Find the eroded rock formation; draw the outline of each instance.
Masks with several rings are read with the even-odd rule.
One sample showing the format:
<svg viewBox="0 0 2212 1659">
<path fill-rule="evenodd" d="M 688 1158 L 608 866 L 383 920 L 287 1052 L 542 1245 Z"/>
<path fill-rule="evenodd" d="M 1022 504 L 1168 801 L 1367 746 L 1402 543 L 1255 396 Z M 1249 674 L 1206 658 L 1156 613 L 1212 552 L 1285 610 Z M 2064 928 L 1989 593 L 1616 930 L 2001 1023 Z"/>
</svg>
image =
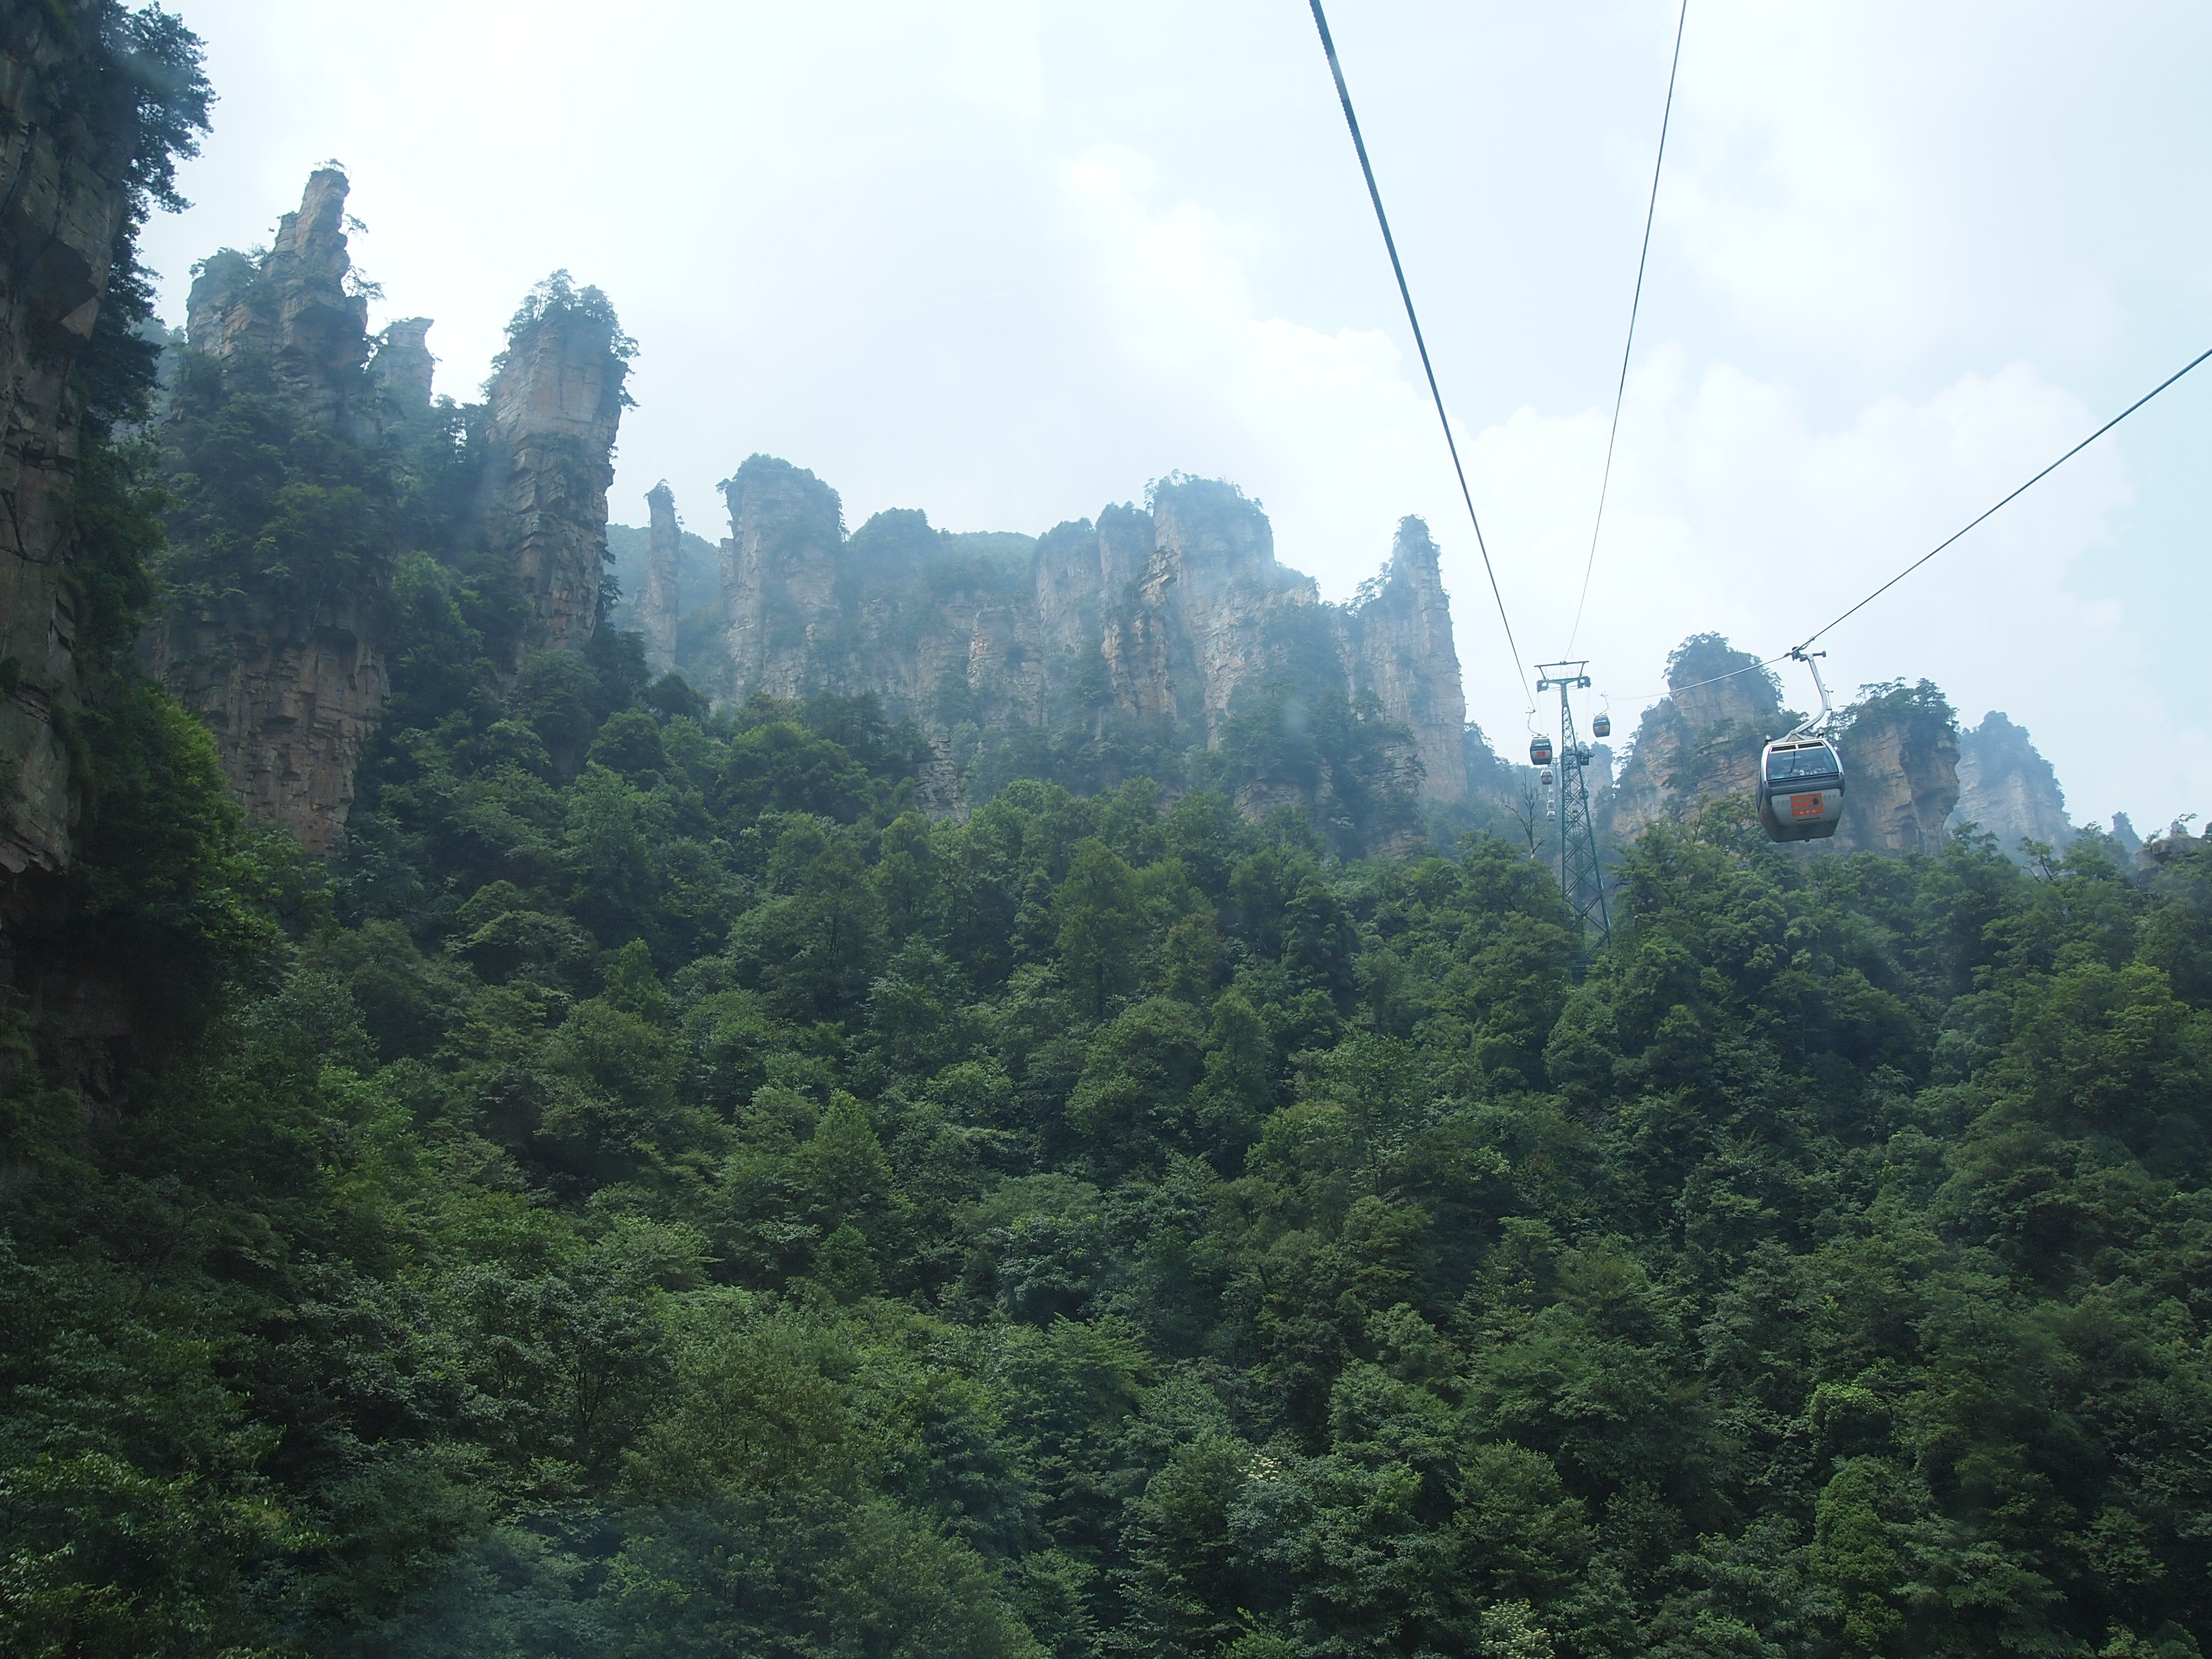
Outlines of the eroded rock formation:
<svg viewBox="0 0 2212 1659">
<path fill-rule="evenodd" d="M 368 357 L 368 300 L 347 289 L 350 263 L 344 220 L 349 181 L 338 170 L 325 167 L 310 175 L 299 210 L 283 216 L 271 246 L 258 259 L 228 248 L 208 258 L 199 269 L 187 301 L 187 337 L 192 349 L 227 363 L 256 356 L 269 363 L 301 417 L 349 428 L 357 440 L 374 434 L 376 410 L 362 393 L 358 373 Z"/>
<path fill-rule="evenodd" d="M 1385 573 L 1366 586 L 1342 617 L 1346 667 L 1355 692 L 1371 693 L 1386 712 L 1412 730 L 1422 764 L 1426 793 L 1435 800 L 1457 800 L 1467 795 L 1469 787 L 1464 742 L 1466 708 L 1448 599 L 1442 583 L 1437 550 L 1423 520 L 1410 516 L 1401 521 Z"/>
<path fill-rule="evenodd" d="M 389 416 L 403 421 L 418 418 L 431 408 L 435 362 L 427 345 L 427 335 L 433 324 L 427 317 L 399 319 L 389 324 L 378 341 L 368 368 L 381 394 Z"/>
<path fill-rule="evenodd" d="M 1019 556 L 939 534 L 915 510 L 880 513 L 847 538 L 837 493 L 805 470 L 756 455 L 722 486 L 732 519 L 720 566 L 735 695 L 876 694 L 888 712 L 935 729 L 1004 732 L 1118 714 L 1165 725 L 1209 747 L 1219 744 L 1240 707 L 1278 680 L 1372 699 L 1376 713 L 1414 735 L 1402 774 L 1433 799 L 1458 799 L 1467 790 L 1463 692 L 1435 546 L 1418 519 L 1401 524 L 1389 566 L 1346 607 L 1322 604 L 1313 580 L 1276 562 L 1270 524 L 1258 506 L 1225 483 L 1179 478 L 1158 485 L 1150 510 L 1120 504 L 1049 530 Z M 1311 788 L 1285 782 L 1285 799 L 1247 803 L 1255 812 Z"/>
<path fill-rule="evenodd" d="M 77 783 L 68 732 L 87 695 L 77 657 L 79 592 L 69 573 L 76 532 L 70 503 L 77 458 L 78 397 L 70 386 L 71 369 L 94 333 L 116 242 L 130 208 L 127 142 L 92 123 L 68 94 L 75 31 L 91 27 L 92 6 L 71 0 L 56 8 L 12 7 L 0 45 L 0 870 L 15 878 L 32 870 L 56 872 L 68 865 Z"/>
<path fill-rule="evenodd" d="M 1713 635 L 1687 641 L 1668 660 L 1670 693 L 1646 708 L 1613 786 L 1595 804 L 1600 835 L 1617 843 L 1631 842 L 1655 823 L 1680 821 L 1712 799 L 1754 792 L 1759 755 L 1765 741 L 1795 723 L 1783 713 L 1779 684 L 1750 654 L 1735 651 Z"/>
<path fill-rule="evenodd" d="M 1853 704 L 1840 726 L 1838 739 L 1849 776 L 1843 820 L 1829 846 L 1838 854 L 1861 850 L 1935 854 L 1942 848 L 1948 822 L 1958 803 L 1960 745 L 1955 717 L 1938 690 L 1924 680 L 1915 688 L 1893 687 Z"/>
<path fill-rule="evenodd" d="M 1224 737 L 1238 692 L 1280 672 L 1316 678 L 1337 646 L 1312 580 L 1276 562 L 1270 525 L 1261 509 L 1229 485 L 1196 480 L 1159 487 L 1152 513 L 1153 544 L 1130 611 L 1117 617 L 1109 611 L 1102 647 L 1122 708 L 1151 714 L 1154 704 L 1191 722 L 1212 747 Z"/>
<path fill-rule="evenodd" d="M 626 348 L 611 311 L 593 289 L 573 295 L 558 277 L 518 316 L 487 394 L 490 439 L 489 544 L 517 573 L 528 613 L 522 641 L 523 650 L 575 648 L 589 640 L 597 625 L 606 550 L 606 494 L 613 481 L 612 452 L 625 399 Z"/>
<path fill-rule="evenodd" d="M 142 646 L 151 669 L 211 728 L 226 774 L 247 808 L 320 854 L 336 846 L 351 804 L 356 771 L 387 692 L 386 595 L 403 538 L 414 446 L 444 442 L 434 419 L 429 319 L 400 319 L 371 339 L 366 299 L 351 279 L 343 173 L 319 169 L 263 255 L 222 251 L 204 263 L 190 294 L 185 359 L 168 443 L 181 483 L 193 471 L 190 434 L 216 410 L 248 430 L 302 486 L 296 520 L 311 525 L 270 556 L 258 550 L 263 519 L 292 512 L 272 486 L 224 466 L 197 480 L 173 524 L 173 605 Z M 514 321 L 482 414 L 474 503 L 429 531 L 448 550 L 480 544 L 512 568 L 525 615 L 512 642 L 516 653 L 582 645 L 598 623 L 613 447 L 630 349 L 603 295 L 556 274 L 532 295 Z M 329 436 L 295 454 L 283 441 L 301 430 Z"/>
<path fill-rule="evenodd" d="M 352 799 L 355 770 L 381 706 L 387 682 L 379 614 L 388 570 L 373 565 L 302 606 L 290 593 L 265 592 L 250 582 L 223 583 L 222 592 L 184 592 L 144 642 L 149 665 L 210 728 L 233 789 L 256 816 L 291 830 L 310 852 L 326 853 L 336 843 Z M 270 249 L 258 260 L 227 249 L 204 263 L 188 298 L 188 346 L 229 377 L 244 374 L 273 387 L 294 420 L 325 428 L 354 446 L 374 445 L 387 425 L 428 403 L 427 319 L 416 319 L 387 334 L 378 374 L 369 375 L 366 299 L 347 291 L 350 262 L 343 218 L 348 185 L 343 173 L 325 168 L 311 175 L 298 212 L 284 216 Z"/>
<path fill-rule="evenodd" d="M 1594 804 L 1601 836 L 1616 845 L 1631 842 L 1655 823 L 1683 821 L 1715 799 L 1753 794 L 1763 744 L 1798 723 L 1796 715 L 1783 708 L 1779 684 L 1756 659 L 1712 635 L 1688 641 L 1668 659 L 1669 694 L 1646 709 L 1616 780 Z M 1936 688 L 1925 683 L 1878 688 L 1844 711 L 1834 729 L 1849 777 L 1843 823 L 1829 842 L 1807 845 L 1810 850 L 1936 851 L 1960 796 L 1960 743 L 1954 717 Z"/>
<path fill-rule="evenodd" d="M 2051 763 L 2036 750 L 2027 732 L 2000 712 L 1990 711 L 1978 726 L 1961 733 L 1958 768 L 1959 799 L 1953 823 L 1971 823 L 1996 836 L 2000 848 L 2016 857 L 2027 840 L 2060 848 L 2075 834 L 2067 815 L 2063 793 Z"/>
</svg>

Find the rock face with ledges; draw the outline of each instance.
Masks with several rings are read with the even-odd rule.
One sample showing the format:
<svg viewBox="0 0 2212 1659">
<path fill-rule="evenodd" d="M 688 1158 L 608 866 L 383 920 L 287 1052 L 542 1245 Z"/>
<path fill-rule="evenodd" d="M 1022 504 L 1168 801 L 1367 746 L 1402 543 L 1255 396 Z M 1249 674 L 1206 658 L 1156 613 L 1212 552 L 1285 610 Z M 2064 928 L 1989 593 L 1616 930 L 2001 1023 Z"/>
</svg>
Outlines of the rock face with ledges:
<svg viewBox="0 0 2212 1659">
<path fill-rule="evenodd" d="M 1423 520 L 1409 516 L 1400 526 L 1384 574 L 1370 583 L 1343 617 L 1346 668 L 1354 692 L 1370 694 L 1413 732 L 1430 797 L 1441 801 L 1462 799 L 1469 791 L 1464 744 L 1466 710 L 1448 600 L 1442 582 L 1437 550 Z"/>
<path fill-rule="evenodd" d="M 488 390 L 489 469 L 488 544 L 517 572 L 527 614 L 521 644 L 524 650 L 574 649 L 588 641 L 597 626 L 606 552 L 607 494 L 613 478 L 612 454 L 622 414 L 627 367 L 612 315 L 586 304 L 550 304 L 519 320 Z"/>
<path fill-rule="evenodd" d="M 936 730 L 1018 731 L 1116 711 L 1218 746 L 1243 701 L 1279 681 L 1372 698 L 1376 713 L 1414 734 L 1404 773 L 1435 800 L 1465 795 L 1464 697 L 1435 547 L 1417 519 L 1402 523 L 1389 568 L 1346 607 L 1322 603 L 1313 580 L 1278 563 L 1266 514 L 1231 484 L 1180 477 L 1157 485 L 1150 510 L 1122 503 L 1029 538 L 945 537 L 912 509 L 882 513 L 846 538 L 838 495 L 812 474 L 768 456 L 753 456 L 723 487 L 732 521 L 720 560 L 734 696 L 874 693 L 888 712 Z"/>
<path fill-rule="evenodd" d="M 2000 848 L 2016 857 L 2024 841 L 2063 848 L 2075 833 L 2067 816 L 2064 795 L 2051 764 L 2035 748 L 2027 732 L 2000 712 L 1990 711 L 1978 726 L 1960 734 L 1958 770 L 1960 793 L 1953 823 L 1971 823 L 1996 836 Z"/>
<path fill-rule="evenodd" d="M 254 816 L 290 830 L 310 852 L 326 853 L 337 843 L 352 800 L 355 772 L 388 687 L 380 611 L 390 571 L 379 564 L 306 610 L 257 591 L 234 591 L 198 601 L 179 600 L 149 632 L 143 649 L 150 670 L 210 727 L 232 789 Z M 348 186 L 342 173 L 325 168 L 310 176 L 299 211 L 284 216 L 271 248 L 258 260 L 227 250 L 204 262 L 188 299 L 188 348 L 220 365 L 223 374 L 265 368 L 292 416 L 361 447 L 376 445 L 388 427 L 429 407 L 427 319 L 394 326 L 372 373 L 365 299 L 347 292 L 350 262 L 343 218 Z"/>
<path fill-rule="evenodd" d="M 1717 799 L 1753 796 L 1763 744 L 1797 725 L 1797 715 L 1783 708 L 1779 684 L 1755 658 L 1712 635 L 1690 640 L 1669 659 L 1670 692 L 1644 710 L 1629 752 L 1610 787 L 1600 791 L 1593 806 L 1601 839 L 1617 846 L 1632 842 L 1654 823 L 1682 822 Z M 1940 848 L 1960 792 L 1960 749 L 1955 717 L 1935 686 L 1925 683 L 1875 688 L 1842 712 L 1832 731 L 1848 775 L 1844 816 L 1836 835 L 1825 842 L 1801 843 L 1808 854 L 1861 850 L 1933 853 Z"/>
<path fill-rule="evenodd" d="M 1779 686 L 1750 654 L 1734 651 L 1723 641 L 1710 637 L 1686 642 L 1669 663 L 1670 693 L 1646 708 L 1613 786 L 1595 805 L 1600 836 L 1621 844 L 1633 840 L 1653 823 L 1685 820 L 1709 801 L 1728 796 L 1752 794 L 1757 786 L 1759 757 L 1765 742 L 1795 723 L 1782 712 Z"/>
<path fill-rule="evenodd" d="M 1894 687 L 1852 705 L 1838 735 L 1849 779 L 1843 820 L 1830 844 L 1838 854 L 1864 849 L 1935 854 L 1942 847 L 1948 822 L 1960 798 L 1960 745 L 1955 718 L 1935 686 L 1923 681 L 1916 688 Z"/>
<path fill-rule="evenodd" d="M 1310 674 L 1321 663 L 1292 659 L 1303 638 L 1334 646 L 1313 580 L 1276 562 L 1270 525 L 1259 507 L 1227 484 L 1196 480 L 1158 488 L 1153 510 L 1153 549 L 1138 586 L 1134 627 L 1109 623 L 1103 647 L 1121 705 L 1141 711 L 1149 701 L 1192 722 L 1212 747 L 1224 735 L 1237 692 L 1277 672 Z"/>
<path fill-rule="evenodd" d="M 291 830 L 307 851 L 319 854 L 332 851 L 351 805 L 356 768 L 376 723 L 388 685 L 384 651 L 362 604 L 347 604 L 320 618 L 267 611 L 250 623 L 237 612 L 173 621 L 159 637 L 155 661 L 173 695 L 210 727 L 233 791 L 254 817 Z"/>
<path fill-rule="evenodd" d="M 352 804 L 355 775 L 386 696 L 387 598 L 398 546 L 388 538 L 304 597 L 249 569 L 185 589 L 141 646 L 148 666 L 210 727 L 232 788 L 255 816 L 290 830 L 313 853 L 335 848 Z M 343 173 L 325 167 L 309 177 L 298 211 L 284 216 L 270 248 L 256 257 L 226 249 L 204 262 L 190 293 L 187 343 L 196 370 L 213 369 L 224 396 L 275 397 L 287 419 L 361 452 L 362 522 L 374 527 L 397 499 L 408 443 L 432 431 L 434 361 L 427 346 L 429 319 L 400 319 L 371 338 L 366 301 L 351 280 Z M 483 410 L 475 505 L 443 530 L 455 545 L 481 544 L 513 570 L 524 609 L 515 653 L 580 647 L 599 623 L 611 461 L 629 350 L 603 296 L 556 276 L 532 295 L 514 323 Z M 179 526 L 179 553 L 193 551 Z"/>
<path fill-rule="evenodd" d="M 80 786 L 67 731 L 87 699 L 77 657 L 78 597 L 70 570 L 76 540 L 70 500 L 77 459 L 78 398 L 70 385 L 72 368 L 92 336 L 129 203 L 127 146 L 103 137 L 75 110 L 66 88 L 76 31 L 93 27 L 94 8 L 82 0 L 64 0 L 53 9 L 12 5 L 0 30 L 0 870 L 9 877 L 66 868 Z"/>
<path fill-rule="evenodd" d="M 387 416 L 404 421 L 425 416 L 431 408 L 435 363 L 426 340 L 433 321 L 426 317 L 399 319 L 389 324 L 378 341 L 368 368 L 383 398 Z"/>
<path fill-rule="evenodd" d="M 349 181 L 337 169 L 323 168 L 310 175 L 299 210 L 283 216 L 270 250 L 258 259 L 226 249 L 204 261 L 187 298 L 187 337 L 193 349 L 223 362 L 258 356 L 269 363 L 302 418 L 343 428 L 356 441 L 373 441 L 378 414 L 372 399 L 363 398 L 359 375 L 369 356 L 367 298 L 346 291 L 350 263 L 344 220 Z"/>
</svg>

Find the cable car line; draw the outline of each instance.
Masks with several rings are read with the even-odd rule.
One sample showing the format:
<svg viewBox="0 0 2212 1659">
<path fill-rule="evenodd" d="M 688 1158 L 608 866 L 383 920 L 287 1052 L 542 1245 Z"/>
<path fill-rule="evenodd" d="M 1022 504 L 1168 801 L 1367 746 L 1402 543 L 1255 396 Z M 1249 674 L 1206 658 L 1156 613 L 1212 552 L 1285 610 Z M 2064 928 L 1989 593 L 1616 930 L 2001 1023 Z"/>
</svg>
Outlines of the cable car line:
<svg viewBox="0 0 2212 1659">
<path fill-rule="evenodd" d="M 1670 686 L 1636 700 L 1645 704 L 1682 691 L 1700 688 L 1790 659 L 1913 573 L 2209 360 L 2212 360 L 2212 349 L 2207 349 L 2134 402 L 1990 507 L 1795 647 L 1772 658 L 1683 686 Z"/>
<path fill-rule="evenodd" d="M 1675 694 L 1716 684 L 1790 659 L 1790 653 L 1785 652 L 1775 657 L 1753 663 L 1722 674 L 1680 686 L 1671 686 L 1628 700 L 1644 706 Z"/>
<path fill-rule="evenodd" d="M 1309 1 L 1367 186 L 1447 444 L 1493 597 L 1529 712 L 1533 717 L 1534 704 L 1480 522 L 1403 270 L 1321 1 Z"/>
<path fill-rule="evenodd" d="M 1909 565 L 1863 599 L 1799 643 L 1795 649 L 1800 652 L 1884 593 L 2133 414 L 2212 356 L 2212 349 L 2208 349 L 2133 403 L 1954 534 Z"/>
<path fill-rule="evenodd" d="M 1630 361 L 1656 212 L 1656 204 L 1678 72 L 1688 0 L 1682 0 L 1647 213 L 1622 362 L 1611 422 L 1593 532 L 1567 652 L 1571 657 L 1584 612 L 1599 539 Z"/>
</svg>

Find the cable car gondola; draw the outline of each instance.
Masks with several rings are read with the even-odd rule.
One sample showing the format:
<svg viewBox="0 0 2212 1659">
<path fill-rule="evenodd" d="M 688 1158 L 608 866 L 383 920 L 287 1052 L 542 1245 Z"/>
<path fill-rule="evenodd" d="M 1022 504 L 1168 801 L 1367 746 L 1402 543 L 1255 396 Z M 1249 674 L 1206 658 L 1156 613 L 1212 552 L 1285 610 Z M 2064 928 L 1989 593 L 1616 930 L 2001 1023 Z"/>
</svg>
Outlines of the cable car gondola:
<svg viewBox="0 0 2212 1659">
<path fill-rule="evenodd" d="M 1798 648 L 1789 653 L 1811 668 L 1821 702 L 1821 714 L 1765 746 L 1760 760 L 1757 800 L 1761 823 L 1771 842 L 1790 842 L 1832 837 L 1841 819 L 1845 783 L 1840 756 L 1825 733 L 1832 719 L 1832 702 L 1813 658 L 1825 653 L 1808 653 Z"/>
<path fill-rule="evenodd" d="M 1601 712 L 1593 718 L 1591 727 L 1593 736 L 1601 739 L 1609 738 L 1612 727 L 1609 714 L 1604 712 Z"/>
<path fill-rule="evenodd" d="M 1530 764 L 1540 768 L 1548 766 L 1553 758 L 1553 750 L 1551 738 L 1547 735 L 1539 735 L 1532 738 L 1529 748 Z"/>
</svg>

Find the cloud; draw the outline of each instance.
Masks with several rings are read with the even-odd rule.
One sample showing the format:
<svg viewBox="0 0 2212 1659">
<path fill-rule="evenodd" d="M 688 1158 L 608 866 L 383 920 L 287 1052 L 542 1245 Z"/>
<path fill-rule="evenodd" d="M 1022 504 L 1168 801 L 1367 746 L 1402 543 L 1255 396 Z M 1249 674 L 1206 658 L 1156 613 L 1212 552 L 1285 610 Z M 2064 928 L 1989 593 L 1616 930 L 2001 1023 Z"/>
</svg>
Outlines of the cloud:
<svg viewBox="0 0 2212 1659">
<path fill-rule="evenodd" d="M 1104 373 L 1128 383 L 1173 434 L 1186 469 L 1231 476 L 1268 504 L 1281 557 L 1341 594 L 1372 572 L 1385 556 L 1398 514 L 1443 508 L 1451 498 L 1442 442 L 1425 392 L 1409 378 L 1397 345 L 1379 330 L 1322 330 L 1258 310 L 1249 279 L 1250 234 L 1190 202 L 1155 205 L 1156 170 L 1143 155 L 1112 146 L 1086 149 L 1060 167 L 1061 197 L 1088 258 L 1086 273 Z"/>
<path fill-rule="evenodd" d="M 1040 0 L 965 0 L 940 12 L 939 21 L 947 31 L 940 77 L 948 92 L 976 106 L 1033 121 L 1043 113 L 1046 104 L 1040 40 Z"/>
<path fill-rule="evenodd" d="M 1680 347 L 1668 345 L 1632 375 L 1607 518 L 1580 643 L 1620 713 L 1661 688 L 1664 652 L 1687 634 L 1713 629 L 1765 656 L 1777 653 L 1831 621 L 2045 465 L 2094 424 L 2082 402 L 2022 362 L 1990 374 L 1965 374 L 1923 400 L 1886 396 L 1867 404 L 1845 424 L 1826 429 L 1807 418 L 1788 386 L 1720 362 L 1694 368 Z M 2114 518 L 2133 500 L 2121 449 L 2106 440 L 1823 638 L 1832 687 L 1926 678 L 1943 687 L 1970 726 L 1996 708 L 2027 726 L 2059 769 L 2077 814 L 2102 813 L 2142 793 L 2141 754 L 2113 737 L 2149 724 L 2172 736 L 2164 790 L 2201 796 L 2212 784 L 2212 745 L 2165 705 L 2120 602 L 2076 591 L 2085 565 L 2112 545 Z M 1541 651 L 1566 638 L 1595 489 L 1603 428 L 1593 412 L 1547 418 L 1525 411 L 1476 440 L 1480 498 L 1491 503 L 1510 605 Z M 1810 683 L 1792 668 L 1784 681 L 1801 704 L 1810 703 Z M 1454 569 L 1457 593 L 1474 592 L 1478 571 Z M 1501 722 L 1506 711 L 1492 702 L 1478 717 Z"/>
<path fill-rule="evenodd" d="M 1579 641 L 1622 714 L 1661 684 L 1665 653 L 1686 635 L 1713 629 L 1769 655 L 1814 631 L 2044 465 L 2095 423 L 2084 403 L 2027 361 L 1956 377 L 1922 398 L 1883 395 L 1824 422 L 1792 382 L 1661 342 L 1644 347 L 1631 380 L 1603 538 Z M 1398 512 L 1424 512 L 1443 548 L 1472 714 L 1490 731 L 1518 730 L 1522 702 L 1417 368 L 1377 331 L 1322 331 L 1255 304 L 1250 234 L 1200 204 L 1159 200 L 1157 169 L 1133 149 L 1099 146 L 1062 165 L 1061 196 L 1089 255 L 1098 350 L 1160 410 L 1199 459 L 1182 463 L 1236 477 L 1267 502 L 1282 556 L 1340 594 L 1376 566 Z M 2133 499 L 2121 448 L 2106 440 L 1825 640 L 1834 686 L 1931 678 L 1954 698 L 1967 724 L 1999 708 L 2031 729 L 2086 816 L 2140 795 L 2139 763 L 2110 741 L 2148 715 L 2174 731 L 2178 788 L 2212 789 L 2211 744 L 2166 713 L 2120 602 L 2075 592 L 2082 562 L 2112 544 L 2114 519 Z M 1568 649 L 1603 456 L 1607 410 L 1526 409 L 1461 438 L 1503 591 L 1525 655 L 1548 658 Z"/>
</svg>

